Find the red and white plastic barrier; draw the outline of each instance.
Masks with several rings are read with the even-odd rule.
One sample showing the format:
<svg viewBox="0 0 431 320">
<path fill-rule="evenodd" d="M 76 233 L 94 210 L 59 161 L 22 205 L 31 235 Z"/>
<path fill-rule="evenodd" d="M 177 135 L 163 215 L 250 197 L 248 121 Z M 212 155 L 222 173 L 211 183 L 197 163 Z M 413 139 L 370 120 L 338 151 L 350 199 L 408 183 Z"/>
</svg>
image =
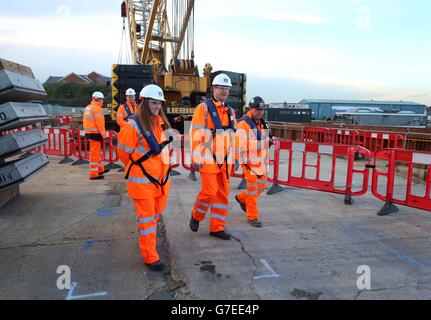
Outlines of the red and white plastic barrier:
<svg viewBox="0 0 431 320">
<path fill-rule="evenodd" d="M 72 115 L 60 115 L 56 116 L 51 116 L 51 118 L 56 120 L 57 122 L 58 120 L 58 125 L 63 126 L 67 126 L 71 125 L 72 121 Z"/>
<path fill-rule="evenodd" d="M 405 136 L 401 134 L 387 133 L 367 131 L 362 131 L 359 135 L 358 145 L 370 150 L 372 156 L 374 157 L 377 151 L 379 150 L 393 148 L 397 148 L 404 149 Z"/>
<path fill-rule="evenodd" d="M 24 131 L 28 131 L 34 129 L 33 126 L 29 125 L 31 126 L 27 126 L 15 129 L 2 131 L 1 134 L 4 135 L 10 135 L 16 133 L 22 132 Z"/>
<path fill-rule="evenodd" d="M 75 165 L 87 163 L 90 158 L 90 153 L 89 151 L 90 143 L 89 139 L 85 135 L 85 130 L 74 129 L 76 130 L 70 130 L 72 138 L 71 142 L 73 151 L 73 155 L 78 159 Z M 116 143 L 118 139 L 118 134 L 114 131 L 107 131 L 108 135 L 108 140 L 103 139 L 101 150 L 101 162 L 115 163 L 119 161 L 119 158 L 116 146 Z"/>
<path fill-rule="evenodd" d="M 368 159 L 370 155 L 369 151 L 361 147 L 355 146 L 322 144 L 311 142 L 279 141 L 276 146 L 275 155 L 273 179 L 274 184 L 268 194 L 275 194 L 278 190 L 280 185 L 317 190 L 332 193 L 343 194 L 347 197 L 345 202 L 351 204 L 351 196 L 357 196 L 365 194 L 368 189 L 369 166 L 365 164 L 365 168 L 361 170 L 355 169 L 354 161 L 355 157 L 355 153 L 360 153 Z M 330 172 L 321 170 L 323 161 L 329 162 L 330 168 Z M 360 182 L 360 187 L 353 188 L 353 182 L 354 176 L 360 178 L 356 183 Z M 347 165 L 342 167 L 338 157 L 345 157 L 347 160 Z M 284 150 L 287 154 L 287 160 L 281 159 L 281 154 Z M 284 171 L 280 168 L 283 161 L 286 161 L 286 167 Z M 309 163 L 310 156 L 316 160 L 314 164 Z M 301 161 L 293 161 L 298 155 Z M 341 188 L 337 184 L 343 185 Z M 338 181 L 335 179 L 341 177 Z"/>
<path fill-rule="evenodd" d="M 303 134 L 303 138 L 302 140 L 306 142 L 328 143 L 333 143 L 333 134 L 330 129 L 325 128 L 311 127 L 304 127 Z"/>
<path fill-rule="evenodd" d="M 308 142 L 312 142 L 336 144 L 360 146 L 370 150 L 372 158 L 378 150 L 390 148 L 404 148 L 405 136 L 402 134 L 371 131 L 367 131 L 343 129 L 329 128 L 304 127 L 303 141 Z"/>
<path fill-rule="evenodd" d="M 69 158 L 73 155 L 73 149 L 70 143 L 71 138 L 71 134 L 68 129 L 56 128 L 43 128 L 44 132 L 48 137 L 48 141 L 43 147 L 43 151 L 46 155 L 50 155 L 63 157 L 62 163 L 66 163 L 73 161 Z"/>
<path fill-rule="evenodd" d="M 387 169 L 383 170 L 375 168 L 373 172 L 372 185 L 372 194 L 377 198 L 385 202 L 384 207 L 379 211 L 379 215 L 386 215 L 399 210 L 393 204 L 398 204 L 428 211 L 431 211 L 431 153 L 414 152 L 410 150 L 390 149 L 385 150 L 376 151 L 376 157 L 387 161 Z M 421 165 L 426 167 L 426 182 L 422 190 L 414 190 L 413 177 L 414 169 L 415 165 Z M 408 169 L 407 174 L 407 183 L 403 185 L 396 183 L 396 168 L 399 163 L 406 165 Z M 384 178 L 384 192 L 379 190 L 379 183 Z"/>
</svg>

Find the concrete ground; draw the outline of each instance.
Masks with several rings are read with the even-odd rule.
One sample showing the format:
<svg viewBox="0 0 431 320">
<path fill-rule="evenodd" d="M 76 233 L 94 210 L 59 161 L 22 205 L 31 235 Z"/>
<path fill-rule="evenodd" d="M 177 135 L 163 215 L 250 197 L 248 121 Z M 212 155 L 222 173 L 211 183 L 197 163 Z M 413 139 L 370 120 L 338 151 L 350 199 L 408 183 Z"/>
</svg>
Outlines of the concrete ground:
<svg viewBox="0 0 431 320">
<path fill-rule="evenodd" d="M 146 268 L 140 256 L 137 240 L 137 229 L 132 203 L 127 196 L 123 174 L 113 170 L 101 181 L 88 181 L 87 166 L 59 165 L 57 157 L 51 157 L 48 168 L 21 186 L 21 195 L 0 210 L 0 299 L 293 299 L 431 299 L 431 220 L 428 212 L 400 206 L 400 211 L 385 217 L 375 216 L 383 203 L 369 194 L 355 198 L 352 206 L 345 206 L 342 195 L 287 187 L 280 193 L 271 196 L 263 195 L 260 201 L 261 217 L 265 227 L 259 229 L 251 227 L 234 199 L 240 179 L 232 179 L 231 205 L 227 228 L 235 238 L 229 242 L 209 237 L 209 218 L 202 223 L 198 233 L 192 233 L 188 225 L 194 200 L 201 182 L 192 182 L 183 169 L 180 176 L 173 177 L 172 192 L 158 238 L 159 251 L 163 259 L 169 263 L 170 269 L 164 274 L 153 273 Z M 71 268 L 72 288 L 63 290 L 57 289 L 57 267 L 67 265 Z M 359 267 L 366 265 L 371 272 L 371 290 L 358 290 Z M 338 174 L 337 183 L 342 185 L 342 174 Z M 418 183 L 415 188 L 424 188 Z"/>
</svg>

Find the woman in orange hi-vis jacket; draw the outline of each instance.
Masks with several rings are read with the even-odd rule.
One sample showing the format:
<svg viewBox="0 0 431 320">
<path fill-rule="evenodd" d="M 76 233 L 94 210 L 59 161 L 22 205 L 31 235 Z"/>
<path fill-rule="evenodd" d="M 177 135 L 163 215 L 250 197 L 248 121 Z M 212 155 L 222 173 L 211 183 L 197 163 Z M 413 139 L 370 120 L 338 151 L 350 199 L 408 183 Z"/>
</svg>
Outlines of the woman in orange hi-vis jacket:
<svg viewBox="0 0 431 320">
<path fill-rule="evenodd" d="M 260 215 L 258 208 L 257 200 L 267 186 L 267 165 L 269 154 L 269 142 L 272 136 L 263 119 L 265 104 L 264 100 L 260 97 L 254 97 L 249 104 L 249 110 L 243 119 L 239 122 L 236 136 L 239 140 L 238 144 L 241 154 L 241 163 L 244 174 L 244 177 L 247 182 L 247 190 L 235 196 L 236 201 L 240 204 L 242 209 L 246 214 L 247 220 L 253 227 L 262 227 L 262 222 L 258 219 Z"/>
<path fill-rule="evenodd" d="M 117 109 L 116 121 L 120 129 L 127 123 L 128 118 L 129 118 L 138 112 L 138 107 L 135 101 L 136 99 L 136 93 L 134 89 L 130 88 L 126 90 L 126 103 L 119 106 L 118 111 Z"/>
<path fill-rule="evenodd" d="M 100 150 L 104 139 L 108 138 L 105 128 L 105 122 L 103 108 L 102 110 L 104 97 L 103 93 L 97 91 L 92 94 L 92 103 L 85 108 L 83 116 L 83 126 L 86 138 L 90 140 L 90 156 L 89 175 L 91 180 L 98 180 L 104 178 L 103 174 L 109 172 L 111 169 L 105 169 L 100 160 L 101 155 Z"/>
<path fill-rule="evenodd" d="M 145 263 L 151 270 L 158 271 L 165 269 L 165 265 L 161 261 L 156 249 L 157 223 L 166 206 L 167 200 L 170 190 L 169 174 L 170 174 L 169 152 L 168 148 L 164 148 L 172 139 L 166 141 L 165 131 L 170 129 L 170 125 L 162 109 L 162 105 L 165 100 L 162 89 L 155 85 L 149 85 L 144 88 L 141 93 L 143 100 L 138 114 L 131 117 L 125 125 L 121 128 L 118 140 L 118 149 L 119 157 L 126 167 L 126 178 L 128 182 L 128 195 L 134 202 L 137 218 L 139 234 L 139 246 Z"/>
<path fill-rule="evenodd" d="M 192 213 L 190 223 L 190 227 L 193 232 L 198 232 L 199 224 L 204 219 L 208 211 L 210 212 L 210 235 L 225 240 L 231 240 L 231 235 L 225 231 L 225 226 L 227 221 L 230 189 L 230 175 L 232 168 L 232 149 L 233 143 L 232 139 L 236 126 L 235 115 L 233 109 L 225 104 L 225 102 L 229 95 L 230 86 L 232 86 L 230 78 L 225 74 L 220 74 L 214 78 L 212 85 L 213 95 L 211 99 L 207 99 L 196 108 L 192 122 L 190 135 L 192 150 L 192 161 L 194 169 L 200 172 L 202 188 L 196 199 Z"/>
</svg>

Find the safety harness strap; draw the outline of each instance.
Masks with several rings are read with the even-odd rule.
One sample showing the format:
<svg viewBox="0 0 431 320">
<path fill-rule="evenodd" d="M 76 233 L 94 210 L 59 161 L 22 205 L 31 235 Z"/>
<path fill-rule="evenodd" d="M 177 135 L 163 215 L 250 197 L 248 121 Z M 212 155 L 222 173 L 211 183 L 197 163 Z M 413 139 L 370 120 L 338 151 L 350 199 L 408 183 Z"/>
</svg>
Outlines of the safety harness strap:
<svg viewBox="0 0 431 320">
<path fill-rule="evenodd" d="M 150 158 L 159 155 L 165 147 L 173 141 L 173 138 L 170 136 L 168 140 L 158 144 L 157 140 L 151 130 L 144 130 L 143 127 L 142 122 L 138 115 L 133 115 L 132 118 L 137 124 L 140 132 L 146 140 L 151 149 L 143 156 L 136 161 L 132 160 L 132 155 L 129 156 L 131 163 L 126 174 L 125 179 L 128 180 L 131 170 L 132 166 L 136 165 L 139 166 L 143 173 L 151 183 L 152 183 L 157 187 L 161 187 L 165 186 L 169 179 L 170 175 L 171 168 L 169 168 L 166 176 L 162 182 L 159 181 L 150 175 L 145 169 L 142 164 Z"/>
<path fill-rule="evenodd" d="M 257 125 L 255 121 L 249 117 L 248 116 L 244 116 L 243 119 L 250 127 L 256 135 L 257 140 L 260 141 L 262 140 L 262 135 L 260 131 L 257 127 Z"/>
<path fill-rule="evenodd" d="M 244 116 L 243 118 L 238 121 L 246 121 L 253 131 L 256 129 L 256 132 L 257 140 L 260 141 L 262 140 L 262 135 L 260 131 L 257 127 L 257 125 L 254 120 L 247 116 Z M 268 130 L 268 127 L 265 121 L 263 120 L 261 120 L 262 126 L 263 124 L 264 129 L 269 131 L 269 138 L 272 139 L 273 137 L 273 136 L 270 130 Z"/>
<path fill-rule="evenodd" d="M 128 105 L 126 104 L 128 103 L 124 103 L 123 106 L 127 114 L 127 117 L 132 117 L 134 115 L 131 111 Z"/>
<path fill-rule="evenodd" d="M 213 131 L 213 135 L 216 134 L 216 130 L 222 130 L 231 129 L 235 132 L 235 124 L 233 116 L 233 112 L 232 108 L 228 105 L 226 103 L 227 109 L 228 107 L 229 123 L 229 127 L 223 127 L 221 120 L 215 105 L 212 100 L 213 99 L 206 99 L 205 102 L 208 108 L 208 112 L 210 115 L 213 122 L 215 128 Z"/>
</svg>

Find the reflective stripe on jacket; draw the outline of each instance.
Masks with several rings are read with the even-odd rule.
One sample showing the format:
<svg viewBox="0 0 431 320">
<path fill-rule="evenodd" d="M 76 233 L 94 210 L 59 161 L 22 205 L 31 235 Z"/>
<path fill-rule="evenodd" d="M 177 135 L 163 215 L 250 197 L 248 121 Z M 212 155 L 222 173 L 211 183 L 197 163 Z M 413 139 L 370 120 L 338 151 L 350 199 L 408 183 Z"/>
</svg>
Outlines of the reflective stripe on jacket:
<svg viewBox="0 0 431 320">
<path fill-rule="evenodd" d="M 233 142 L 234 132 L 231 132 L 232 136 L 217 134 L 214 135 L 210 132 L 216 128 L 208 112 L 208 108 L 206 104 L 202 102 L 195 110 L 190 130 L 190 135 L 192 150 L 192 155 L 193 163 L 204 164 L 200 170 L 202 173 L 219 173 L 221 168 L 217 164 L 222 164 L 225 157 L 229 152 L 233 152 Z M 218 113 L 221 123 L 224 128 L 229 128 L 230 122 L 228 109 L 219 102 L 212 99 Z M 233 110 L 232 115 L 234 119 L 235 128 L 237 124 L 234 111 Z M 217 158 L 217 163 L 214 162 L 213 154 Z M 226 170 L 225 165 L 221 169 Z M 231 171 L 231 165 L 227 170 Z M 233 162 L 232 158 L 229 162 Z M 224 139 L 221 141 L 218 139 Z M 211 145 L 209 142 L 212 141 Z"/>
<path fill-rule="evenodd" d="M 124 105 L 120 105 L 117 111 L 116 120 L 117 124 L 121 127 L 125 125 L 127 122 L 125 119 L 129 116 L 126 111 L 124 107 Z M 132 103 L 128 101 L 126 101 L 126 103 L 130 110 L 133 114 L 137 114 L 138 110 L 138 107 L 136 103 Z"/>
<path fill-rule="evenodd" d="M 104 138 L 108 137 L 105 127 L 105 121 L 103 109 L 102 110 L 103 103 L 94 101 L 84 109 L 83 120 L 83 127 L 86 134 L 100 134 Z"/>
<path fill-rule="evenodd" d="M 269 152 L 269 146 L 267 134 L 265 127 L 261 120 L 256 126 L 256 130 L 257 128 L 260 132 L 262 137 L 262 141 L 258 141 L 256 135 L 252 130 L 251 126 L 245 121 L 240 121 L 238 125 L 237 136 L 236 134 L 241 155 L 241 164 L 245 164 L 250 167 L 260 175 L 266 172 L 266 165 L 268 160 Z M 252 119 L 253 118 L 251 112 L 249 112 L 245 115 Z"/>
<path fill-rule="evenodd" d="M 141 135 L 138 125 L 132 118 L 121 128 L 118 139 L 118 144 L 117 148 L 120 159 L 126 167 L 126 173 L 131 165 L 130 155 L 134 162 L 138 160 L 151 150 L 151 149 L 145 138 Z M 146 199 L 160 196 L 164 194 L 168 194 L 170 190 L 170 180 L 164 187 L 159 188 L 149 181 L 138 165 L 132 166 L 128 180 L 128 193 L 131 198 L 136 199 Z M 160 181 L 165 178 L 169 168 L 169 148 L 164 148 L 161 154 L 150 158 L 144 162 L 142 164 L 146 171 L 153 177 Z M 162 126 L 164 122 L 160 116 L 157 116 L 157 123 L 152 127 L 152 131 L 159 144 L 166 140 Z"/>
</svg>

